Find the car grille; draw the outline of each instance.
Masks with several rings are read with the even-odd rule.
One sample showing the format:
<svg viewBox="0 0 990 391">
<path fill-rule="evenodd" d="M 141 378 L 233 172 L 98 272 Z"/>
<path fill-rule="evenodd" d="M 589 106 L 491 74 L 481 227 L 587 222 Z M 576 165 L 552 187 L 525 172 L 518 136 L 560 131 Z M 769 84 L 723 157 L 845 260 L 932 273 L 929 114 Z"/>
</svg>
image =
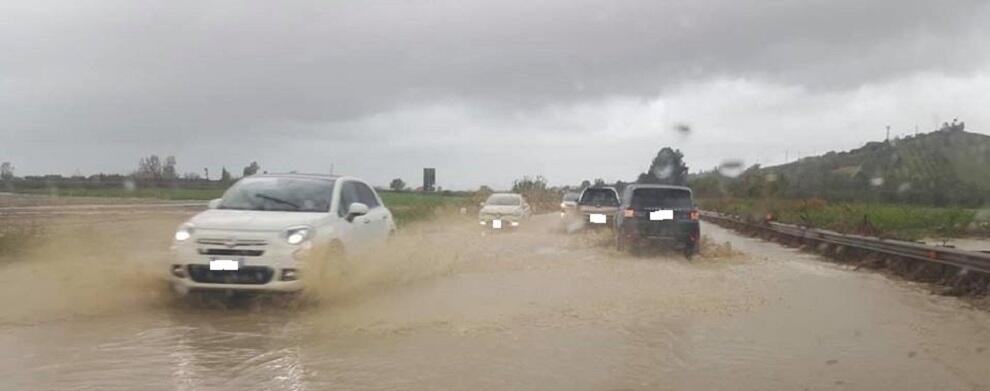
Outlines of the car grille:
<svg viewBox="0 0 990 391">
<path fill-rule="evenodd" d="M 513 219 L 518 217 L 518 216 L 506 214 L 487 214 L 489 215 L 485 215 L 480 219 L 484 220 L 505 219 Z"/>
<path fill-rule="evenodd" d="M 206 245 L 211 245 L 231 247 L 252 246 L 264 246 L 268 244 L 266 240 L 258 239 L 236 239 L 214 238 L 201 238 L 196 240 L 196 243 Z"/>
<path fill-rule="evenodd" d="M 189 277 L 194 281 L 201 283 L 230 284 L 250 284 L 259 285 L 268 283 L 272 278 L 274 272 L 272 268 L 261 266 L 244 266 L 235 271 L 224 271 L 210 270 L 208 265 L 198 265 L 192 264 L 188 266 Z"/>
<path fill-rule="evenodd" d="M 237 249 L 215 248 L 201 248 L 197 250 L 200 254 L 207 255 L 216 255 L 239 256 L 260 256 L 265 252 L 262 250 L 251 250 Z"/>
</svg>

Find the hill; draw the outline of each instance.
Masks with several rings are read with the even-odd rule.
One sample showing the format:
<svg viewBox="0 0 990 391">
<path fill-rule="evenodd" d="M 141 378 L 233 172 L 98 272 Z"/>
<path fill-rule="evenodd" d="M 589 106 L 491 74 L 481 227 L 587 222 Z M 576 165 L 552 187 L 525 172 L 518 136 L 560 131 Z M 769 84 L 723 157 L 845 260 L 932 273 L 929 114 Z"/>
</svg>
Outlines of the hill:
<svg viewBox="0 0 990 391">
<path fill-rule="evenodd" d="M 990 200 L 990 136 L 963 131 L 963 125 L 949 125 L 938 131 L 882 142 L 871 142 L 857 149 L 844 152 L 830 152 L 821 156 L 808 157 L 786 164 L 768 167 L 752 166 L 735 178 L 726 177 L 715 171 L 692 176 L 691 183 L 702 197 L 728 196 L 744 197 L 820 198 L 832 201 L 895 202 L 941 206 L 982 206 Z"/>
</svg>

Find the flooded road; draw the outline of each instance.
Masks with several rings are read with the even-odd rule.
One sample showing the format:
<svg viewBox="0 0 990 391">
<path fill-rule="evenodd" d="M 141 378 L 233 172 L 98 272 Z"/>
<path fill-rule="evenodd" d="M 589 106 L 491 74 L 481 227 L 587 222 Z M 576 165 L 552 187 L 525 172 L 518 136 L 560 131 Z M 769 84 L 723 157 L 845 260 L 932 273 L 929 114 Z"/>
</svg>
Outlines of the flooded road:
<svg viewBox="0 0 990 391">
<path fill-rule="evenodd" d="M 229 306 L 195 305 L 171 298 L 156 273 L 164 268 L 171 231 L 188 212 L 135 214 L 68 217 L 51 231 L 48 243 L 0 262 L 0 389 L 203 389 L 535 389 L 640 390 L 674 389 L 854 389 L 970 390 L 990 388 L 990 316 L 955 299 L 929 295 L 923 286 L 892 280 L 878 274 L 850 270 L 778 245 L 740 236 L 707 223 L 702 232 L 712 240 L 692 263 L 675 254 L 638 257 L 613 252 L 605 235 L 552 233 L 553 216 L 540 216 L 518 233 L 482 236 L 472 221 L 454 219 L 411 227 L 386 251 L 348 265 L 349 270 L 322 282 L 316 302 L 296 303 L 263 302 Z"/>
</svg>

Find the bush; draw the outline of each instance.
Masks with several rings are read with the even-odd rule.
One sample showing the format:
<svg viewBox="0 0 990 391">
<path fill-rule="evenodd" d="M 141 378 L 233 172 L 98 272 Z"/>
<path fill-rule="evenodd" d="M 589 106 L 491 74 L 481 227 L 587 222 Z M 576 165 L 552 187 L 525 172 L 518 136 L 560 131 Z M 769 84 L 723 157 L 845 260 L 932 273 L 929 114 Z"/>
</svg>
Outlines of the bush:
<svg viewBox="0 0 990 391">
<path fill-rule="evenodd" d="M 753 220 L 759 220 L 768 213 L 772 214 L 777 221 L 833 230 L 841 232 L 861 234 L 909 240 L 935 236 L 959 236 L 977 233 L 987 233 L 983 226 L 975 221 L 977 210 L 951 207 L 926 207 L 913 205 L 851 202 L 831 203 L 815 198 L 800 200 L 770 199 L 742 199 L 725 198 L 721 199 L 699 199 L 699 205 L 704 209 L 743 216 Z"/>
<path fill-rule="evenodd" d="M 513 182 L 512 192 L 520 194 L 524 196 L 532 207 L 534 213 L 547 212 L 557 210 L 562 194 L 559 190 L 548 188 L 546 179 L 541 176 L 531 177 L 526 176 Z"/>
</svg>

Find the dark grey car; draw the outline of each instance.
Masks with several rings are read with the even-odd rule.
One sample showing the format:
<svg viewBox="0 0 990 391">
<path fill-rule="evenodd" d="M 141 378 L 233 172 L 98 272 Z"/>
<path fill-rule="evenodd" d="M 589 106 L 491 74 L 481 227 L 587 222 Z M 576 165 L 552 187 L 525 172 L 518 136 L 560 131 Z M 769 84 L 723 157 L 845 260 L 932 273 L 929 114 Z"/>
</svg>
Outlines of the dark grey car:
<svg viewBox="0 0 990 391">
<path fill-rule="evenodd" d="M 700 231 L 699 214 L 694 204 L 691 189 L 679 186 L 634 184 L 626 187 L 623 194 L 619 211 L 615 215 L 616 228 L 615 245 L 618 250 L 637 249 L 653 244 L 665 245 L 679 248 L 689 257 L 699 252 Z"/>
</svg>

